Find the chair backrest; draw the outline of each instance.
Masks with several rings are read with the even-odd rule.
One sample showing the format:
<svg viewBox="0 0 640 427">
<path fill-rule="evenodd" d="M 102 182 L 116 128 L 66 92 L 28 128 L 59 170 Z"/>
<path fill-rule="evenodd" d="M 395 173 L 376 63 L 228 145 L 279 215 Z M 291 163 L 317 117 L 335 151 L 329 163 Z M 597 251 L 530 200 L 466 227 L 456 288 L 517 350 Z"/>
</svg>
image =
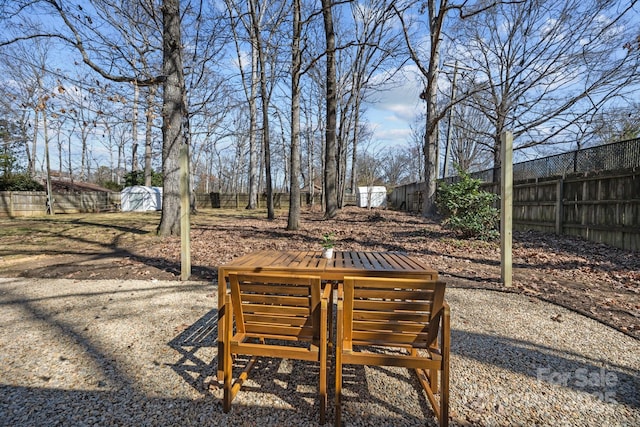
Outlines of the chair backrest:
<svg viewBox="0 0 640 427">
<path fill-rule="evenodd" d="M 438 330 L 444 299 L 445 283 L 431 280 L 363 277 L 344 277 L 344 297 L 343 340 L 347 350 L 351 350 L 351 344 L 368 346 L 377 345 L 395 347 L 428 348 L 435 345 L 438 334 Z"/>
<path fill-rule="evenodd" d="M 292 276 L 284 274 L 252 274 L 233 273 L 229 274 L 231 294 L 237 333 L 243 334 L 247 337 L 270 338 L 283 340 L 310 341 L 318 338 L 321 294 L 321 278 L 313 276 Z"/>
</svg>

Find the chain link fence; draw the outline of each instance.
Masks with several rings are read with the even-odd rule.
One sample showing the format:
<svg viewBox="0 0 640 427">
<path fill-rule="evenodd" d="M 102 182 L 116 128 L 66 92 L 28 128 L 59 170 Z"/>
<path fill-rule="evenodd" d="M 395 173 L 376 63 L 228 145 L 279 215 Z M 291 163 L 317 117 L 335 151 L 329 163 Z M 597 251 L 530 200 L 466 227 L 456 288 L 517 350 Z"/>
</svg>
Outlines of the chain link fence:
<svg viewBox="0 0 640 427">
<path fill-rule="evenodd" d="M 640 138 L 583 149 L 513 164 L 513 180 L 517 181 L 555 176 L 564 176 L 577 173 L 593 172 L 607 170 L 622 170 L 640 167 Z M 493 182 L 493 176 L 500 176 L 499 169 L 495 170 L 493 168 L 469 174 L 474 178 L 479 179 L 485 182 Z M 458 177 L 445 178 L 445 182 L 455 182 Z"/>
</svg>

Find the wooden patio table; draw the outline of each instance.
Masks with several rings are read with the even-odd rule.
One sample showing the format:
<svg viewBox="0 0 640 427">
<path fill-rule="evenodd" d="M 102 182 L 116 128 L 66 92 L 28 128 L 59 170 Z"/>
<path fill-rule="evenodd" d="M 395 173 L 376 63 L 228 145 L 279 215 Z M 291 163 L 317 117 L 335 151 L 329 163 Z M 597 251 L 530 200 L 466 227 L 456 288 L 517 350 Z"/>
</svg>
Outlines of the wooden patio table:
<svg viewBox="0 0 640 427">
<path fill-rule="evenodd" d="M 259 273 L 285 273 L 295 275 L 309 275 L 320 276 L 323 281 L 343 281 L 345 276 L 364 276 L 418 278 L 437 280 L 438 276 L 437 271 L 425 265 L 419 261 L 402 252 L 335 251 L 331 259 L 323 258 L 321 251 L 294 251 L 262 250 L 242 256 L 218 268 L 218 380 L 222 382 L 223 372 L 224 331 L 222 327 L 226 311 L 224 306 L 225 294 L 228 290 L 228 277 L 230 272 Z"/>
</svg>

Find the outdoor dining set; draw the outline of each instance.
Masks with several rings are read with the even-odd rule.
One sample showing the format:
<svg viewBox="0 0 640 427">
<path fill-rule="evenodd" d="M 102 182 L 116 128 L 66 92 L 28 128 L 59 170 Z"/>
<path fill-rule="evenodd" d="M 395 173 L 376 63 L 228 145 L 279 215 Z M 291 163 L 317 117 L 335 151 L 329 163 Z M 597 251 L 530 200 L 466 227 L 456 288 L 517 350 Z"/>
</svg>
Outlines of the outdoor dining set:
<svg viewBox="0 0 640 427">
<path fill-rule="evenodd" d="M 414 369 L 440 426 L 448 425 L 449 385 L 450 318 L 449 307 L 444 299 L 445 283 L 438 280 L 437 272 L 402 252 L 335 252 L 330 260 L 315 251 L 300 252 L 274 251 L 253 252 L 218 268 L 218 377 L 224 384 L 224 412 L 230 411 L 232 402 L 247 379 L 258 357 L 311 361 L 319 363 L 319 424 L 326 423 L 328 378 L 331 372 L 335 377 L 335 426 L 342 424 L 343 365 L 392 366 Z M 239 375 L 233 376 L 234 358 L 239 355 L 249 356 L 250 360 Z"/>
</svg>

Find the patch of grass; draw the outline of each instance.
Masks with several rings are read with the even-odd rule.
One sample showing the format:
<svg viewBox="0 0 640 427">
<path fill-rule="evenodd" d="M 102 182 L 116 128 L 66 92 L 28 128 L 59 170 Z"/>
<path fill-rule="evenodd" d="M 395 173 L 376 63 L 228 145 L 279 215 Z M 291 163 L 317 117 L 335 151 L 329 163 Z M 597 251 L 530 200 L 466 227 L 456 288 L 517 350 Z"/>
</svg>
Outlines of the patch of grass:
<svg viewBox="0 0 640 427">
<path fill-rule="evenodd" d="M 122 247 L 150 243 L 157 243 L 160 239 L 155 233 L 160 222 L 161 212 L 117 212 L 119 213 L 71 214 L 57 214 L 53 216 L 39 217 L 0 218 L 0 254 L 6 256 L 19 252 L 28 251 L 32 253 L 65 247 L 80 251 L 85 251 L 91 248 L 110 247 Z M 266 219 L 267 213 L 266 209 L 249 210 L 243 209 L 202 209 L 190 217 L 192 229 L 223 223 L 231 223 L 244 219 Z M 277 219 L 286 219 L 287 210 L 276 210 Z"/>
</svg>

